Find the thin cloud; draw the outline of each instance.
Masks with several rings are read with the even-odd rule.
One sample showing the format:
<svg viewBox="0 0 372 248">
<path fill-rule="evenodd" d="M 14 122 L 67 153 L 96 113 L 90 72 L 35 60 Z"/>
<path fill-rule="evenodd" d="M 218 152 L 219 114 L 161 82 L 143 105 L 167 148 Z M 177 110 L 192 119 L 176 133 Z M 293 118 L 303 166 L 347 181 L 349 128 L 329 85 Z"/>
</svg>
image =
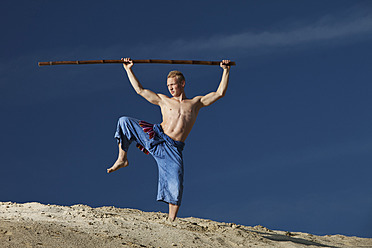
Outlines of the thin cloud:
<svg viewBox="0 0 372 248">
<path fill-rule="evenodd" d="M 321 42 L 323 44 L 330 41 L 346 42 L 355 41 L 372 38 L 372 16 L 368 15 L 364 16 L 351 18 L 347 20 L 327 18 L 312 24 L 291 29 L 274 31 L 276 30 L 264 31 L 259 33 L 245 32 L 227 35 L 219 35 L 205 39 L 201 39 L 194 41 L 179 40 L 172 44 L 173 47 L 185 51 L 194 50 L 220 50 L 243 49 L 255 49 L 275 47 L 287 47 L 317 43 Z"/>
<path fill-rule="evenodd" d="M 40 70 L 35 63 L 40 60 L 71 60 L 75 58 L 86 59 L 92 59 L 98 57 L 107 59 L 131 56 L 135 58 L 163 58 L 182 59 L 186 57 L 198 59 L 207 57 L 212 59 L 216 56 L 224 56 L 233 57 L 237 54 L 243 57 L 246 53 L 253 54 L 262 54 L 269 51 L 270 53 L 284 49 L 303 48 L 313 48 L 317 45 L 328 46 L 372 39 L 372 14 L 361 13 L 360 8 L 355 8 L 352 14 L 345 14 L 336 16 L 326 16 L 313 23 L 300 25 L 292 23 L 282 24 L 280 30 L 269 29 L 258 32 L 243 32 L 232 34 L 221 34 L 210 37 L 200 37 L 187 40 L 165 41 L 158 43 L 140 43 L 130 46 L 121 44 L 114 44 L 109 47 L 77 47 L 72 52 L 70 47 L 60 47 L 53 50 L 54 54 L 50 58 L 50 51 L 42 50 L 30 52 L 19 57 L 15 57 L 7 60 L 0 58 L 0 87 L 2 102 L 6 100 L 13 102 L 17 99 L 14 94 L 25 99 L 23 95 L 18 95 L 26 89 L 30 88 L 27 83 L 30 77 L 41 77 Z M 48 96 L 66 94 L 53 87 L 51 91 L 57 91 L 58 93 L 49 92 Z M 96 90 L 109 86 L 106 84 L 97 83 Z M 303 19 L 298 21 L 304 23 Z"/>
</svg>

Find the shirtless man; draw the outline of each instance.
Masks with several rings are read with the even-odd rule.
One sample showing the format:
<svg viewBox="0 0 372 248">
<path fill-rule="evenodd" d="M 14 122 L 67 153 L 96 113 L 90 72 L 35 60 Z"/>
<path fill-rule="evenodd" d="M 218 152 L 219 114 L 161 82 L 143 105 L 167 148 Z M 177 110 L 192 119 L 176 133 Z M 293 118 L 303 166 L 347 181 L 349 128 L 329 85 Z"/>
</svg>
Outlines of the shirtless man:
<svg viewBox="0 0 372 248">
<path fill-rule="evenodd" d="M 128 117 L 121 117 L 118 122 L 118 125 L 115 137 L 118 141 L 119 152 L 118 159 L 111 168 L 107 169 L 108 174 L 112 172 L 129 165 L 127 155 L 129 146 L 134 140 L 137 144 L 137 147 L 147 154 L 151 154 L 157 162 L 159 171 L 159 179 L 157 200 L 165 202 L 169 204 L 169 219 L 173 221 L 176 217 L 181 203 L 183 187 L 183 165 L 182 152 L 184 143 L 192 128 L 196 120 L 199 110 L 203 107 L 209 106 L 224 96 L 226 92 L 229 80 L 230 60 L 222 60 L 220 66 L 223 70 L 222 79 L 216 92 L 212 92 L 204 96 L 197 96 L 188 100 L 184 91 L 185 83 L 185 79 L 181 72 L 177 71 L 171 71 L 167 78 L 167 86 L 172 98 L 162 94 L 155 93 L 148 89 L 144 89 L 132 71 L 133 62 L 130 58 L 123 59 L 123 66 L 133 87 L 137 93 L 153 104 L 158 105 L 161 109 L 163 120 L 161 124 L 154 125 Z"/>
</svg>

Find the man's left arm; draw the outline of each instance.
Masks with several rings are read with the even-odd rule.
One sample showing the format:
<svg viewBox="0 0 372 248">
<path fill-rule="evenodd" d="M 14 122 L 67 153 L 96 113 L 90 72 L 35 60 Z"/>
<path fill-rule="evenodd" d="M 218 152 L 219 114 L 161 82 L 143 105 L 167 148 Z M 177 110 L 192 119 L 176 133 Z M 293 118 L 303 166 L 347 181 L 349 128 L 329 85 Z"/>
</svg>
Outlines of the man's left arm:
<svg viewBox="0 0 372 248">
<path fill-rule="evenodd" d="M 225 94 L 227 90 L 229 80 L 229 76 L 230 66 L 229 67 L 230 60 L 223 60 L 220 64 L 220 66 L 223 70 L 222 78 L 218 88 L 216 92 L 212 92 L 206 95 L 201 97 L 200 101 L 202 105 L 202 107 L 208 106 L 225 96 Z"/>
</svg>

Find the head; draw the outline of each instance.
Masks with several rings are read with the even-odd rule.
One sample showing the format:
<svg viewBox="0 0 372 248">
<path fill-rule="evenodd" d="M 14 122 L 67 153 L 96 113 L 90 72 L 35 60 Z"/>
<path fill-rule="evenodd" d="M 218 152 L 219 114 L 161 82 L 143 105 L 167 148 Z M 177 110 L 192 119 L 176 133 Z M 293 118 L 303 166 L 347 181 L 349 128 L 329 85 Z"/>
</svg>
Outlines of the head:
<svg viewBox="0 0 372 248">
<path fill-rule="evenodd" d="M 168 74 L 167 81 L 167 85 L 168 89 L 172 96 L 179 96 L 183 93 L 184 93 L 185 82 L 185 78 L 183 74 L 179 71 L 172 71 Z"/>
</svg>

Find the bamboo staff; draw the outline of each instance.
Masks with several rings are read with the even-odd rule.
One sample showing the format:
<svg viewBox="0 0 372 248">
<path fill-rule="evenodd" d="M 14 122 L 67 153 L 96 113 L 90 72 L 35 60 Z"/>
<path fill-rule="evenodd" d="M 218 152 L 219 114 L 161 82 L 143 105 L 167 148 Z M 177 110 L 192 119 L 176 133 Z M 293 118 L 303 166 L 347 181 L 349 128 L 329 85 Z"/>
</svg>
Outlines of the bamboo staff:
<svg viewBox="0 0 372 248">
<path fill-rule="evenodd" d="M 221 61 L 207 61 L 185 60 L 165 60 L 151 59 L 148 59 L 144 60 L 133 60 L 132 59 L 133 63 L 150 63 L 171 64 L 186 64 L 205 65 L 220 65 Z M 38 62 L 39 67 L 40 66 L 53 65 L 61 65 L 74 64 L 72 65 L 81 64 L 101 64 L 118 63 L 122 64 L 124 62 L 121 60 L 86 60 L 84 61 L 58 61 L 42 62 Z M 235 62 L 230 62 L 229 65 L 236 65 Z"/>
</svg>

